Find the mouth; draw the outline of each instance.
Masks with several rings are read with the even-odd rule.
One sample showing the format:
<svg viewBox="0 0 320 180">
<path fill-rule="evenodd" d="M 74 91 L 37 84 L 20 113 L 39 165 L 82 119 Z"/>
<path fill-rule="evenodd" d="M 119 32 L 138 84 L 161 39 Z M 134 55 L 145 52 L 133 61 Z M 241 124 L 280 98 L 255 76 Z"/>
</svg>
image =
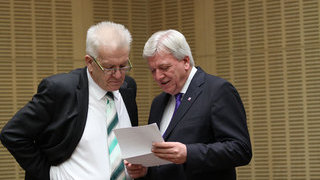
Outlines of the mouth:
<svg viewBox="0 0 320 180">
<path fill-rule="evenodd" d="M 112 84 L 122 84 L 122 82 L 120 81 L 115 81 L 111 82 L 108 83 Z"/>
<path fill-rule="evenodd" d="M 160 82 L 158 83 L 162 86 L 166 86 L 170 81 L 162 81 L 164 82 Z"/>
<path fill-rule="evenodd" d="M 108 84 L 110 84 L 115 85 L 122 84 L 122 81 L 109 81 Z"/>
</svg>

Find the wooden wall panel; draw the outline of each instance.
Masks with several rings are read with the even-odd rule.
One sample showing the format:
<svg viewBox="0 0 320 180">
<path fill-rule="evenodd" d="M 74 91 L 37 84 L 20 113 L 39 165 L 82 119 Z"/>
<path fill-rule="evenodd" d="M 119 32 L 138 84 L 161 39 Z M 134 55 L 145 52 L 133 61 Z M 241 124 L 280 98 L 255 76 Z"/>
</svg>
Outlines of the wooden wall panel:
<svg viewBox="0 0 320 180">
<path fill-rule="evenodd" d="M 13 115 L 13 114 L 28 102 L 36 91 L 38 83 L 45 77 L 60 72 L 67 72 L 74 68 L 73 63 L 73 36 L 72 21 L 71 0 L 40 1 L 34 0 L 2 0 L 0 4 L 1 17 L 0 20 L 0 65 L 1 69 L 0 80 L 1 85 L 0 92 L 0 106 L 1 110 L 0 121 L 0 129 Z M 14 159 L 1 144 L 0 149 L 0 179 L 6 180 L 13 179 L 24 179 L 24 172 Z"/>
<path fill-rule="evenodd" d="M 281 179 L 303 180 L 308 179 L 320 179 L 320 110 L 320 23 L 319 16 L 320 4 L 318 0 L 288 0 L 284 1 L 272 0 L 228 0 L 126 0 L 122 1 L 114 0 L 1 0 L 0 9 L 0 130 L 13 114 L 27 102 L 35 92 L 38 84 L 42 78 L 60 72 L 67 72 L 76 67 L 84 67 L 85 34 L 89 26 L 100 21 L 109 20 L 124 24 L 131 31 L 133 38 L 132 48 L 130 56 L 134 68 L 130 74 L 136 79 L 138 87 L 139 124 L 146 124 L 152 99 L 162 90 L 154 82 L 142 54 L 144 44 L 149 36 L 156 31 L 173 28 L 178 30 L 184 34 L 191 47 L 195 62 L 208 72 L 213 73 L 232 82 L 239 91 L 246 109 L 254 156 L 249 165 L 237 168 L 239 180 L 253 179 L 258 180 Z M 0 144 L 0 180 L 23 179 L 23 171 L 4 147 Z"/>
<path fill-rule="evenodd" d="M 319 1 L 239 1 L 233 0 L 229 1 L 215 0 L 212 8 L 214 12 L 213 21 L 215 30 L 213 34 L 216 38 L 216 71 L 218 75 L 231 81 L 238 89 L 246 107 L 248 119 L 248 124 L 253 146 L 254 157 L 249 166 L 238 167 L 238 179 L 319 179 L 319 173 L 314 169 L 319 169 L 320 163 L 319 154 L 314 150 L 319 147 L 320 135 L 314 130 L 319 128 L 319 116 L 315 109 L 319 109 L 320 100 L 318 91 L 319 77 L 320 34 L 319 25 Z"/>
<path fill-rule="evenodd" d="M 150 93 L 152 88 L 150 84 L 151 84 L 152 80 L 151 74 L 148 67 L 146 61 L 142 57 L 142 53 L 145 43 L 147 39 L 148 21 L 148 7 L 147 1 L 143 0 L 135 0 L 131 2 L 131 13 L 132 15 L 130 21 L 131 23 L 129 27 L 133 35 L 133 38 L 131 54 L 131 58 L 134 64 L 134 69 L 131 74 L 135 79 L 137 83 L 138 89 L 137 99 L 139 115 L 139 124 L 141 125 L 146 124 L 149 116 L 149 112 L 151 104 L 152 94 Z"/>
</svg>

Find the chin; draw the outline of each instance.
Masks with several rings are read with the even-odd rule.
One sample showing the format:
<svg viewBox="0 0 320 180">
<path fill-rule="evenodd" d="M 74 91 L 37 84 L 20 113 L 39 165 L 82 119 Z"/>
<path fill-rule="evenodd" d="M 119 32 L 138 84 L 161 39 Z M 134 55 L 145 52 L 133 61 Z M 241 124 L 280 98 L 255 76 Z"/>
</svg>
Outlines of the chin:
<svg viewBox="0 0 320 180">
<path fill-rule="evenodd" d="M 119 86 L 114 86 L 107 88 L 111 90 L 108 91 L 115 91 L 120 89 L 121 85 Z"/>
<path fill-rule="evenodd" d="M 174 95 L 172 91 L 168 90 L 162 89 L 163 91 L 169 94 Z"/>
</svg>

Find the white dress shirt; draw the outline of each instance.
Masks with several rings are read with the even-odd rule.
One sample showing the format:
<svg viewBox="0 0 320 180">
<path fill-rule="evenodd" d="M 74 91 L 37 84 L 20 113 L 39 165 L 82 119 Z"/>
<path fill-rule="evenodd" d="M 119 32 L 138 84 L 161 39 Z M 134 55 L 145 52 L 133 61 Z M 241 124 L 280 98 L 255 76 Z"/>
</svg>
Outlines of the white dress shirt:
<svg viewBox="0 0 320 180">
<path fill-rule="evenodd" d="M 165 132 L 171 121 L 172 116 L 174 112 L 176 102 L 175 100 L 175 96 L 173 95 L 172 94 L 167 105 L 165 108 L 160 124 L 160 131 L 163 136 Z M 197 70 L 195 67 L 192 67 L 191 71 L 183 87 L 180 92 L 181 93 L 183 93 L 181 100 L 181 102 L 183 98 L 191 82 L 191 81 L 195 74 Z"/>
<path fill-rule="evenodd" d="M 84 131 L 80 141 L 70 158 L 58 166 L 52 166 L 50 169 L 50 180 L 105 180 L 110 179 L 109 157 L 107 140 L 106 109 L 106 104 L 107 100 L 105 96 L 107 92 L 98 86 L 91 77 L 91 76 L 87 69 L 89 88 L 89 102 L 87 119 Z M 113 91 L 115 104 L 119 120 L 118 127 L 131 127 L 130 119 L 125 105 L 119 90 Z M 127 178 L 130 179 L 128 176 L 127 174 Z"/>
</svg>

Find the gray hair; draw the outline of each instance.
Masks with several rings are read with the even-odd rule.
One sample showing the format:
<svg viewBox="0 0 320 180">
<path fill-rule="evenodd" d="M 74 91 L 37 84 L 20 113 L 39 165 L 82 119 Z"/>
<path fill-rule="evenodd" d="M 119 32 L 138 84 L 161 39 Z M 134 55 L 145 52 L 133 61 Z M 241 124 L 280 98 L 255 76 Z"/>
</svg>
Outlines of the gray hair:
<svg viewBox="0 0 320 180">
<path fill-rule="evenodd" d="M 194 67 L 194 62 L 190 48 L 184 36 L 184 35 L 177 31 L 172 29 L 168 29 L 170 30 L 159 31 L 155 33 L 149 38 L 144 47 L 143 54 L 143 58 L 148 59 L 146 58 L 154 57 L 156 54 L 161 53 L 169 53 L 173 55 L 176 59 L 180 61 L 186 57 L 184 56 L 188 56 L 190 60 L 190 65 Z"/>
<path fill-rule="evenodd" d="M 97 58 L 98 54 L 98 49 L 102 46 L 107 46 L 117 48 L 128 48 L 129 51 L 132 39 L 131 35 L 129 31 L 124 25 L 111 22 L 107 21 L 104 21 L 90 27 L 87 32 L 86 45 L 86 53 L 96 58 Z"/>
</svg>

